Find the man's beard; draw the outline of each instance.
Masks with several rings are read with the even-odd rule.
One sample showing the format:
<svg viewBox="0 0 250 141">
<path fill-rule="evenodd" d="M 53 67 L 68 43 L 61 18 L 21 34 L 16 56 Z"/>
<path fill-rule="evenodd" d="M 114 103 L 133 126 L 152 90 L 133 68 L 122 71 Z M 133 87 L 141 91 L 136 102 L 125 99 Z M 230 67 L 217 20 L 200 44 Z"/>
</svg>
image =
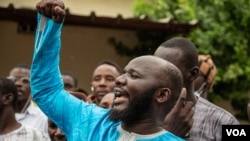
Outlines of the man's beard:
<svg viewBox="0 0 250 141">
<path fill-rule="evenodd" d="M 110 114 L 109 116 L 110 120 L 116 121 L 121 120 L 122 122 L 131 123 L 132 123 L 141 119 L 146 112 L 147 114 L 148 110 L 150 110 L 153 100 L 153 96 L 156 90 L 155 88 L 152 88 L 139 96 L 135 97 L 129 103 L 128 107 L 125 109 L 121 111 L 111 109 Z"/>
</svg>

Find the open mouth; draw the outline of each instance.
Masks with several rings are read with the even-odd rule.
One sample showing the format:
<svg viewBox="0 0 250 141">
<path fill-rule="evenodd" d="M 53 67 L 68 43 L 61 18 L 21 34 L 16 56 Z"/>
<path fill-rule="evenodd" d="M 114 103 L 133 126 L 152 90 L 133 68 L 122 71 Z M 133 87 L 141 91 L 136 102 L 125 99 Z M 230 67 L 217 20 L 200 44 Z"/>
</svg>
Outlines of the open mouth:
<svg viewBox="0 0 250 141">
<path fill-rule="evenodd" d="M 128 94 L 124 91 L 118 88 L 115 88 L 114 90 L 115 98 L 122 97 L 123 96 L 128 97 Z"/>
<path fill-rule="evenodd" d="M 97 91 L 97 94 L 101 96 L 103 96 L 107 94 L 109 92 L 105 91 Z"/>
<path fill-rule="evenodd" d="M 18 91 L 18 95 L 23 95 L 23 93 L 19 88 Z"/>
<path fill-rule="evenodd" d="M 122 90 L 123 89 L 115 88 L 114 91 L 115 96 L 114 101 L 114 106 L 116 106 L 128 100 L 129 98 L 129 97 L 128 93 Z"/>
</svg>

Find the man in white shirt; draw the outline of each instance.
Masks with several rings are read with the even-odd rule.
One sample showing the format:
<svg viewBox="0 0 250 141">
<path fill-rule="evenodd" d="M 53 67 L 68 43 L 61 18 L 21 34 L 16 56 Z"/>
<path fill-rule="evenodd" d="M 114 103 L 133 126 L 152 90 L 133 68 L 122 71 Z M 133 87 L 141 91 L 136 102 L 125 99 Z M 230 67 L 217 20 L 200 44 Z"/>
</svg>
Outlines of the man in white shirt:
<svg viewBox="0 0 250 141">
<path fill-rule="evenodd" d="M 45 133 L 41 132 L 38 130 L 26 125 L 20 123 L 16 120 L 15 115 L 15 111 L 18 94 L 18 91 L 15 85 L 12 81 L 2 77 L 0 77 L 0 141 L 49 141 L 49 139 L 46 135 Z"/>
<path fill-rule="evenodd" d="M 17 121 L 26 125 L 28 125 L 41 131 L 47 134 L 48 134 L 48 126 L 47 117 L 40 109 L 32 100 L 30 92 L 31 92 L 30 87 L 30 69 L 28 65 L 23 64 L 19 64 L 12 68 L 7 78 L 13 81 L 15 84 L 18 90 L 17 104 L 15 116 Z"/>
</svg>

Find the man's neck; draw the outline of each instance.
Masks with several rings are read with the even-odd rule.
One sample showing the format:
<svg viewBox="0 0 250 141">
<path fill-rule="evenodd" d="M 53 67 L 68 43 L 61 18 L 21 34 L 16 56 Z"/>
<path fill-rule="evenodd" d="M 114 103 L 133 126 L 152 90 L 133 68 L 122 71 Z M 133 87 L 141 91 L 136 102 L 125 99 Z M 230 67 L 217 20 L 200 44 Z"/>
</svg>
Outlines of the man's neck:
<svg viewBox="0 0 250 141">
<path fill-rule="evenodd" d="M 14 113 L 14 110 L 10 111 L 12 110 L 7 111 L 7 110 L 3 112 L 4 113 L 0 115 L 0 135 L 3 135 L 13 131 L 19 128 L 20 128 L 21 124 L 16 121 Z"/>
<path fill-rule="evenodd" d="M 128 123 L 122 122 L 121 128 L 122 127 L 125 131 L 130 132 L 132 132 L 143 135 L 153 134 L 161 131 L 164 130 L 160 125 L 159 123 L 153 121 L 152 123 L 152 119 L 147 119 L 142 121 L 137 121 L 133 123 Z"/>
<path fill-rule="evenodd" d="M 27 110 L 28 106 L 32 103 L 31 102 L 26 100 L 25 102 L 17 102 L 16 111 L 14 112 L 18 113 L 22 113 Z"/>
</svg>

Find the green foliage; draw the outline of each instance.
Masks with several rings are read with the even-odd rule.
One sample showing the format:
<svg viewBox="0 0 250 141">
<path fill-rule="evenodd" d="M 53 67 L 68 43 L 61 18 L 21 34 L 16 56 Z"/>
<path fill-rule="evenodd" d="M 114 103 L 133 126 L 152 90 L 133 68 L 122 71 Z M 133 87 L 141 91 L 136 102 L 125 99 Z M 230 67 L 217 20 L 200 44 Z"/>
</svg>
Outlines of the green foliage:
<svg viewBox="0 0 250 141">
<path fill-rule="evenodd" d="M 186 22 L 193 18 L 194 20 L 195 18 L 195 13 L 194 8 L 190 6 L 190 2 L 186 0 L 136 0 L 133 5 L 133 9 L 135 17 L 146 16 L 150 18 L 152 20 L 157 20 L 166 18 L 169 19 L 175 20 L 181 22 Z"/>
<path fill-rule="evenodd" d="M 242 119 L 247 118 L 247 104 L 246 104 L 248 101 L 248 97 L 246 95 L 239 93 L 235 93 L 233 96 L 232 94 L 231 103 L 234 108 L 236 112 L 236 117 Z"/>
<path fill-rule="evenodd" d="M 135 17 L 146 16 L 150 19 L 155 21 L 163 19 L 169 19 L 177 22 L 178 23 L 187 23 L 193 21 L 199 21 L 199 27 L 191 32 L 187 38 L 191 39 L 197 46 L 199 53 L 204 54 L 210 54 L 212 57 L 218 69 L 216 80 L 210 99 L 211 100 L 219 96 L 222 98 L 231 100 L 234 107 L 240 114 L 239 115 L 246 118 L 246 115 L 241 113 L 246 113 L 245 108 L 243 108 L 246 104 L 247 95 L 247 91 L 249 91 L 250 77 L 250 60 L 248 56 L 250 56 L 250 52 L 249 48 L 250 44 L 250 9 L 249 11 L 250 4 L 250 0 L 215 0 L 211 1 L 207 0 L 200 1 L 196 0 L 143 0 L 135 0 L 133 7 Z"/>
<path fill-rule="evenodd" d="M 249 11 L 250 4 L 249 0 L 203 0 L 201 1 L 195 0 L 135 0 L 133 6 L 134 15 L 137 17 L 145 16 L 154 21 L 166 19 L 174 21 L 177 23 L 187 23 L 195 21 L 199 22 L 199 26 L 188 35 L 188 38 L 193 41 L 196 45 L 200 54 L 210 54 L 217 67 L 217 74 L 213 90 L 209 96 L 210 100 L 218 99 L 222 98 L 231 100 L 233 106 L 238 112 L 239 116 L 246 118 L 245 111 L 246 101 L 248 94 L 250 82 L 250 48 L 249 50 L 250 42 L 250 9 Z M 132 57 L 144 54 L 149 54 L 153 52 L 159 44 L 170 37 L 154 35 L 142 32 L 138 34 L 138 39 L 140 43 L 131 49 L 120 42 L 116 41 L 113 37 L 109 42 L 116 47 L 116 49 L 120 54 Z"/>
<path fill-rule="evenodd" d="M 113 37 L 108 40 L 108 41 L 115 49 L 117 53 L 123 56 L 128 56 L 132 58 L 137 56 L 144 55 L 153 54 L 157 46 L 158 45 L 164 41 L 166 40 L 166 36 L 163 36 L 162 34 L 147 32 L 149 31 L 138 31 L 137 34 L 137 38 L 139 42 L 138 44 L 132 47 L 127 46 L 127 45 L 120 41 L 118 41 Z"/>
<path fill-rule="evenodd" d="M 231 0 L 221 0 L 217 1 L 204 1 L 200 2 L 196 8 L 197 12 L 197 17 L 200 23 L 200 27 L 195 30 L 190 34 L 189 38 L 194 41 L 197 46 L 200 53 L 211 54 L 216 65 L 217 65 L 218 71 L 216 80 L 216 84 L 214 87 L 214 93 L 219 95 L 223 98 L 230 99 L 234 103 L 233 106 L 237 111 L 241 109 L 241 113 L 246 113 L 245 109 L 237 105 L 242 105 L 243 100 L 242 99 L 247 98 L 246 93 L 249 89 L 249 80 L 250 72 L 249 74 L 250 64 L 249 66 L 250 60 L 247 58 L 250 54 L 248 47 L 250 43 L 248 40 L 250 35 L 249 33 L 250 19 L 250 12 L 247 7 L 249 6 L 249 2 L 244 0 L 235 1 Z M 240 92 L 241 96 L 242 100 L 236 100 Z M 246 106 L 246 103 L 243 104 Z"/>
</svg>

